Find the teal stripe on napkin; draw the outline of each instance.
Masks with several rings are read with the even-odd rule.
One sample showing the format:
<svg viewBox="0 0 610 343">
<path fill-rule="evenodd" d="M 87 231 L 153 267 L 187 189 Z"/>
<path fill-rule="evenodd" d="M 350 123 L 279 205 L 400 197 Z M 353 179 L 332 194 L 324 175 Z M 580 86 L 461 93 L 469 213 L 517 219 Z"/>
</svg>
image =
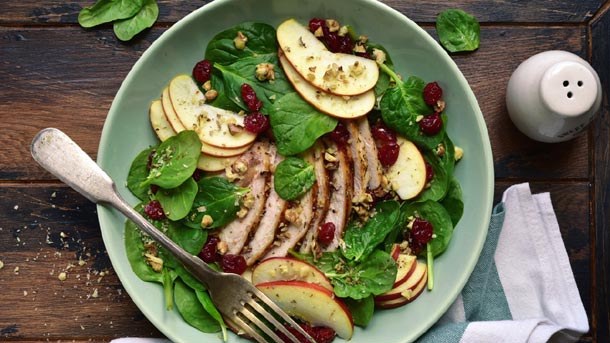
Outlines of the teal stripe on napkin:
<svg viewBox="0 0 610 343">
<path fill-rule="evenodd" d="M 498 274 L 494 260 L 494 256 L 505 215 L 503 204 L 499 203 L 493 210 L 490 220 L 488 234 L 478 261 L 460 296 L 462 297 L 465 316 L 465 322 L 443 322 L 442 320 L 431 328 L 416 341 L 423 343 L 448 343 L 459 342 L 469 323 L 473 321 L 496 320 L 512 320 L 508 305 Z"/>
</svg>

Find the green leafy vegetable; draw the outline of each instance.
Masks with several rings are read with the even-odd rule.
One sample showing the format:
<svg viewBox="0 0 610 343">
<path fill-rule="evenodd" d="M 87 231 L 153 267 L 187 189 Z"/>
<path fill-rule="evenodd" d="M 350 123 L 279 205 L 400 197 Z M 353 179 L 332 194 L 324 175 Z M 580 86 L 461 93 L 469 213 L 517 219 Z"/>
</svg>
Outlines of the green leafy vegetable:
<svg viewBox="0 0 610 343">
<path fill-rule="evenodd" d="M 147 28 L 150 28 L 157 20 L 159 12 L 158 6 L 155 0 L 144 0 L 141 9 L 133 16 L 126 19 L 121 19 L 114 22 L 113 27 L 114 32 L 118 39 L 125 41 L 132 39 L 135 35 Z"/>
<path fill-rule="evenodd" d="M 353 321 L 356 326 L 366 327 L 372 318 L 374 311 L 375 304 L 374 301 L 374 297 L 371 295 L 365 298 L 357 300 L 350 298 L 346 298 L 342 299 L 348 308 L 352 316 Z"/>
<path fill-rule="evenodd" d="M 378 203 L 373 210 L 374 216 L 367 221 L 363 226 L 356 221 L 351 221 L 346 230 L 343 239 L 345 243 L 343 250 L 343 255 L 347 258 L 356 261 L 365 260 L 372 251 L 381 243 L 382 243 L 387 235 L 396 225 L 400 215 L 400 204 L 396 201 L 391 200 Z"/>
<path fill-rule="evenodd" d="M 162 188 L 155 194 L 156 198 L 161 204 L 167 217 L 172 220 L 175 221 L 182 219 L 190 212 L 195 198 L 198 192 L 198 186 L 196 181 L 191 177 L 190 177 L 178 187 L 170 189 L 166 189 Z"/>
<path fill-rule="evenodd" d="M 132 17 L 142 8 L 143 0 L 98 0 L 93 6 L 82 9 L 79 14 L 78 21 L 81 26 L 87 28 L 120 19 L 124 19 Z"/>
<path fill-rule="evenodd" d="M 226 178 L 220 177 L 207 177 L 201 179 L 198 183 L 199 187 L 199 191 L 193 202 L 193 208 L 189 214 L 185 217 L 185 224 L 191 227 L 201 227 L 201 223 L 204 215 L 209 215 L 213 220 L 212 224 L 206 227 L 209 229 L 223 226 L 235 219 L 237 213 L 240 207 L 241 198 L 248 192 L 248 188 L 240 188 L 229 182 Z"/>
<path fill-rule="evenodd" d="M 293 155 L 303 152 L 313 145 L 318 138 L 334 129 L 337 123 L 337 119 L 319 112 L 300 97 L 298 93 L 294 92 L 286 95 L 275 102 L 271 108 L 269 115 L 271 125 L 273 133 L 276 139 L 277 148 L 279 153 L 286 156 Z"/>
<path fill-rule="evenodd" d="M 148 177 L 140 186 L 145 186 L 150 184 L 154 184 L 166 189 L 170 189 L 180 186 L 186 179 L 190 178 L 197 167 L 197 163 L 201 153 L 201 142 L 197 134 L 193 131 L 189 130 L 185 130 L 169 138 L 158 146 L 152 160 L 150 171 Z"/>
<path fill-rule="evenodd" d="M 217 321 L 221 328 L 222 332 L 223 342 L 227 342 L 227 327 L 222 316 L 213 303 L 211 297 L 207 291 L 196 290 L 195 291 L 197 298 L 203 307 L 210 316 Z"/>
<path fill-rule="evenodd" d="M 424 189 L 415 199 L 415 201 L 424 201 L 428 200 L 439 201 L 443 199 L 447 193 L 450 175 L 448 175 L 446 169 L 442 166 L 439 158 L 433 150 L 425 150 L 422 154 L 426 162 L 430 164 L 434 172 L 434 176 L 429 182 L 430 186 Z"/>
<path fill-rule="evenodd" d="M 463 197 L 461 187 L 459 181 L 454 176 L 450 178 L 447 193 L 441 203 L 445 208 L 450 216 L 454 227 L 455 227 L 463 215 L 464 207 Z"/>
<path fill-rule="evenodd" d="M 284 199 L 289 200 L 293 200 L 304 194 L 312 187 L 315 182 L 315 174 L 313 166 L 302 159 L 297 157 L 288 157 L 279 163 L 275 169 L 274 180 L 274 188 L 278 195 Z"/>
<path fill-rule="evenodd" d="M 142 280 L 152 282 L 163 283 L 163 276 L 161 273 L 155 272 L 149 264 L 145 261 L 144 256 L 146 252 L 142 238 L 142 234 L 139 228 L 131 221 L 127 221 L 125 227 L 124 242 L 128 260 L 133 272 Z"/>
<path fill-rule="evenodd" d="M 446 249 L 450 242 L 453 231 L 453 225 L 450 216 L 443 206 L 437 202 L 428 200 L 424 202 L 416 202 L 408 204 L 405 211 L 406 215 L 411 216 L 418 217 L 429 222 L 433 228 L 433 238 L 427 243 L 429 244 L 432 256 L 436 257 Z"/>
<path fill-rule="evenodd" d="M 203 332 L 209 333 L 218 332 L 221 328 L 220 323 L 206 311 L 198 299 L 196 292 L 190 288 L 180 280 L 176 280 L 174 288 L 174 296 L 176 307 L 184 320 L 192 326 Z"/>
<path fill-rule="evenodd" d="M 228 65 L 247 57 L 260 56 L 266 55 L 273 56 L 277 56 L 278 47 L 275 28 L 269 24 L 250 22 L 244 22 L 219 33 L 208 43 L 205 54 L 205 58 L 221 65 Z M 237 35 L 240 32 L 247 37 L 248 41 L 243 49 L 236 49 L 234 39 Z"/>
<path fill-rule="evenodd" d="M 410 76 L 404 83 L 386 64 L 380 64 L 380 68 L 386 73 L 395 81 L 396 85 L 387 89 L 379 104 L 383 121 L 392 129 L 399 133 L 419 146 L 431 149 L 437 146 L 444 137 L 444 125 L 440 132 L 431 136 L 422 133 L 418 123 L 418 118 L 432 113 L 433 109 L 425 103 L 423 96 L 423 91 L 426 84 L 423 80 L 414 76 Z"/>
<path fill-rule="evenodd" d="M 436 24 L 436 29 L 441 43 L 449 52 L 474 51 L 479 47 L 480 41 L 480 26 L 477 20 L 471 15 L 459 9 L 449 9 L 440 13 L 437 17 Z"/>
<path fill-rule="evenodd" d="M 130 191 L 140 200 L 144 201 L 149 199 L 149 191 L 150 187 L 147 185 L 143 185 L 143 183 L 146 179 L 149 173 L 147 165 L 150 154 L 155 150 L 154 146 L 144 150 L 138 154 L 131 164 L 127 179 L 127 186 Z"/>
</svg>

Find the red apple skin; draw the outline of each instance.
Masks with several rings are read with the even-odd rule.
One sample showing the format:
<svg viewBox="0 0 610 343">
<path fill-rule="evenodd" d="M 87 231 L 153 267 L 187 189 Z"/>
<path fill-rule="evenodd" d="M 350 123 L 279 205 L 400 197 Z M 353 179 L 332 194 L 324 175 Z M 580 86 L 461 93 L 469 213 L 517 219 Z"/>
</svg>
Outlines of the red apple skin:
<svg viewBox="0 0 610 343">
<path fill-rule="evenodd" d="M 421 280 L 427 278 L 427 269 L 424 263 L 417 262 L 416 271 L 409 277 L 407 281 L 385 293 L 374 297 L 375 301 L 383 301 L 396 299 L 402 297 L 402 292 L 409 290 L 413 290 L 420 284 Z"/>
<path fill-rule="evenodd" d="M 420 296 L 423 292 L 427 283 L 427 278 L 423 278 L 417 285 L 415 289 L 415 293 L 409 298 L 402 296 L 398 298 L 390 300 L 385 300 L 379 301 L 375 300 L 375 304 L 377 307 L 386 309 L 395 308 L 405 305 L 413 301 Z"/>
<path fill-rule="evenodd" d="M 394 243 L 390 252 L 391 257 L 396 261 L 397 261 L 400 254 L 400 245 L 397 243 Z"/>
</svg>

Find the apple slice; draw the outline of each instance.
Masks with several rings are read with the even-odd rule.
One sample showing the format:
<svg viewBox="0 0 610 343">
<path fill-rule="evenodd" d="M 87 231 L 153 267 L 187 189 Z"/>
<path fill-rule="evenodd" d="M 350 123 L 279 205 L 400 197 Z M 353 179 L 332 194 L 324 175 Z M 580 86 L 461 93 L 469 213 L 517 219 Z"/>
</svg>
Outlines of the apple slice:
<svg viewBox="0 0 610 343">
<path fill-rule="evenodd" d="M 340 96 L 325 92 L 313 86 L 304 79 L 292 66 L 281 51 L 278 53 L 280 62 L 287 77 L 295 89 L 301 96 L 307 102 L 322 112 L 338 118 L 349 119 L 354 119 L 366 115 L 374 107 L 376 98 L 373 90 L 370 90 L 360 95 L 350 96 Z"/>
<path fill-rule="evenodd" d="M 230 157 L 217 157 L 202 153 L 198 161 L 197 167 L 202 170 L 210 172 L 215 172 L 224 170 L 226 166 L 231 165 L 236 159 L 237 161 L 238 156 Z"/>
<path fill-rule="evenodd" d="M 425 279 L 427 275 L 427 268 L 426 263 L 416 262 L 416 266 L 414 271 L 411 275 L 407 280 L 396 287 L 393 288 L 389 291 L 380 295 L 375 296 L 375 301 L 382 301 L 396 299 L 413 290 L 420 282 L 423 278 Z"/>
<path fill-rule="evenodd" d="M 164 112 L 167 119 L 174 131 L 178 133 L 185 130 L 184 126 L 182 124 L 178 118 L 172 106 L 169 94 L 169 88 L 165 87 L 162 93 L 161 99 Z"/>
<path fill-rule="evenodd" d="M 286 257 L 272 257 L 262 261 L 253 268 L 252 275 L 252 283 L 256 285 L 259 284 L 274 281 L 301 281 L 316 284 L 333 292 L 333 287 L 329 280 L 322 272 L 312 265 L 306 262 L 294 258 Z"/>
<path fill-rule="evenodd" d="M 222 148 L 214 146 L 202 141 L 202 145 L 201 152 L 213 157 L 218 157 L 222 158 L 227 157 L 235 157 L 243 154 L 250 148 L 252 144 L 243 147 L 237 148 Z"/>
<path fill-rule="evenodd" d="M 174 136 L 176 134 L 175 132 L 166 118 L 163 108 L 161 100 L 154 100 L 151 104 L 149 110 L 149 118 L 153 129 L 155 133 L 161 141 L 164 141 L 170 137 Z"/>
<path fill-rule="evenodd" d="M 412 255 L 400 254 L 397 260 L 396 259 L 397 265 L 397 271 L 396 280 L 392 288 L 396 288 L 408 280 L 413 274 L 416 268 L 417 264 L 416 256 Z"/>
<path fill-rule="evenodd" d="M 411 302 L 415 300 L 423 291 L 427 282 L 427 278 L 423 278 L 412 290 L 410 290 L 402 296 L 395 299 L 379 301 L 375 300 L 375 305 L 381 308 L 394 308 L 402 306 Z"/>
<path fill-rule="evenodd" d="M 279 45 L 287 59 L 297 72 L 308 82 L 318 89 L 338 95 L 344 95 L 349 96 L 361 94 L 373 89 L 379 77 L 379 69 L 375 61 L 366 58 L 348 54 L 330 52 L 320 40 L 303 25 L 293 19 L 288 19 L 278 26 L 276 33 Z"/>
<path fill-rule="evenodd" d="M 352 317 L 346 305 L 335 296 L 334 293 L 321 286 L 301 281 L 273 281 L 256 285 L 258 288 L 289 315 L 299 318 L 314 326 L 323 326 L 331 328 L 336 332 L 339 337 L 348 340 L 352 337 L 353 331 L 353 322 Z"/>
<path fill-rule="evenodd" d="M 426 170 L 425 161 L 421 153 L 414 143 L 400 136 L 397 136 L 397 143 L 399 146 L 399 152 L 397 160 L 393 165 L 389 167 L 385 174 L 392 188 L 402 200 L 406 200 L 411 199 L 418 195 L 424 189 L 426 182 Z"/>
<path fill-rule="evenodd" d="M 233 112 L 205 104 L 205 98 L 199 87 L 189 75 L 183 74 L 175 77 L 171 80 L 168 89 L 170 100 L 177 117 L 183 125 L 185 129 L 194 130 L 199 136 L 201 141 L 215 147 L 232 149 L 239 148 L 249 145 L 256 139 L 257 135 L 244 129 L 244 116 L 238 114 Z"/>
<path fill-rule="evenodd" d="M 400 244 L 396 243 L 394 243 L 391 248 L 390 253 L 391 257 L 396 261 L 398 261 L 398 257 L 399 257 L 401 253 Z"/>
</svg>

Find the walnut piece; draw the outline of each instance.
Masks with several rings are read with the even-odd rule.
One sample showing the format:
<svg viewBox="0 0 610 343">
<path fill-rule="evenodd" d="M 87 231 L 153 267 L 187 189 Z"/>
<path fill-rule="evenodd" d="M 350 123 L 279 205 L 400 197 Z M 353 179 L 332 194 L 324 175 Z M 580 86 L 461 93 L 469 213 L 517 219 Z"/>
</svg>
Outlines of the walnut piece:
<svg viewBox="0 0 610 343">
<path fill-rule="evenodd" d="M 256 66 L 255 75 L 256 77 L 260 82 L 269 80 L 271 81 L 275 80 L 274 67 L 274 65 L 269 63 L 261 63 Z"/>
<path fill-rule="evenodd" d="M 237 50 L 243 50 L 245 47 L 248 40 L 248 38 L 240 31 L 238 31 L 237 35 L 234 39 L 234 44 Z"/>
</svg>

